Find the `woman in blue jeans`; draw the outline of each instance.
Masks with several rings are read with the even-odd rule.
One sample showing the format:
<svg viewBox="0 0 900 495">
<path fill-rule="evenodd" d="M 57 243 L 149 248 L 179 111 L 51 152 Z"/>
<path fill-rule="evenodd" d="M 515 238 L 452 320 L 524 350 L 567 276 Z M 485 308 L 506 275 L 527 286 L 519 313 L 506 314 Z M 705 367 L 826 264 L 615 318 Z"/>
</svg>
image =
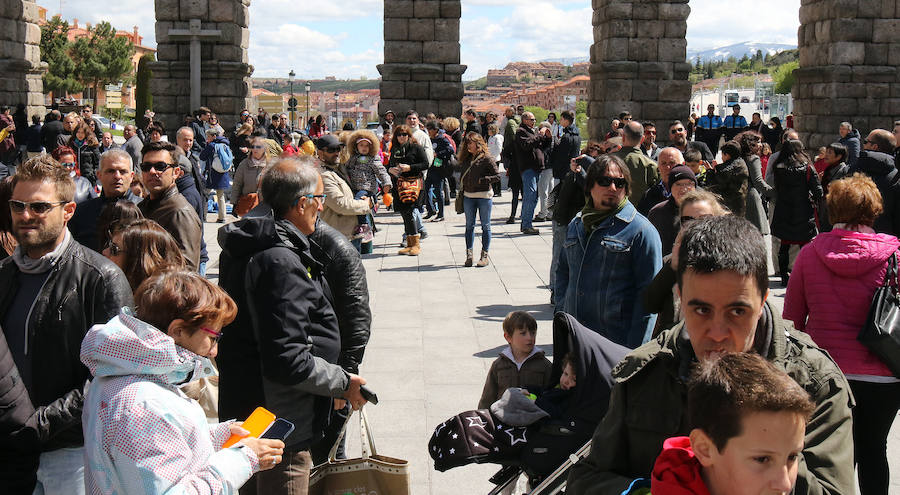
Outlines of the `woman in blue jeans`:
<svg viewBox="0 0 900 495">
<path fill-rule="evenodd" d="M 469 267 L 473 266 L 474 225 L 477 211 L 480 218 L 482 233 L 482 246 L 481 257 L 476 266 L 480 267 L 487 266 L 489 262 L 488 255 L 491 237 L 491 214 L 493 190 L 491 184 L 500 180 L 499 172 L 496 163 L 489 152 L 487 145 L 482 136 L 475 132 L 469 132 L 465 136 L 459 151 L 459 161 L 462 169 L 461 182 L 464 198 L 464 207 L 466 219 L 465 235 L 466 243 L 466 260 L 464 266 Z"/>
</svg>

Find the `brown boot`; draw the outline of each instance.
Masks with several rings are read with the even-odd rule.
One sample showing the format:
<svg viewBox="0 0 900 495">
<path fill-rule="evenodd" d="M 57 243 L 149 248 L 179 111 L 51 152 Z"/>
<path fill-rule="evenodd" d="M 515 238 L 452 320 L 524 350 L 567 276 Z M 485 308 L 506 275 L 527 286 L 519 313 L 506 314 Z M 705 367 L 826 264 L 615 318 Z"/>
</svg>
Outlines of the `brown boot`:
<svg viewBox="0 0 900 495">
<path fill-rule="evenodd" d="M 404 239 L 405 244 L 403 245 L 406 247 L 401 248 L 398 252 L 398 254 L 403 255 L 407 255 L 409 254 L 411 249 L 412 249 L 412 245 L 411 240 L 412 236 L 406 236 L 405 241 Z"/>
<path fill-rule="evenodd" d="M 475 264 L 479 267 L 484 267 L 488 265 L 489 261 L 488 252 L 484 250 L 482 250 L 480 260 Z"/>
<path fill-rule="evenodd" d="M 466 259 L 464 263 L 464 267 L 469 267 L 473 266 L 473 250 L 471 249 L 467 249 L 466 252 Z"/>
<path fill-rule="evenodd" d="M 408 236 L 407 238 L 409 245 L 409 250 L 407 254 L 411 256 L 417 256 L 421 253 L 420 239 L 420 235 L 416 234 L 418 235 Z"/>
</svg>

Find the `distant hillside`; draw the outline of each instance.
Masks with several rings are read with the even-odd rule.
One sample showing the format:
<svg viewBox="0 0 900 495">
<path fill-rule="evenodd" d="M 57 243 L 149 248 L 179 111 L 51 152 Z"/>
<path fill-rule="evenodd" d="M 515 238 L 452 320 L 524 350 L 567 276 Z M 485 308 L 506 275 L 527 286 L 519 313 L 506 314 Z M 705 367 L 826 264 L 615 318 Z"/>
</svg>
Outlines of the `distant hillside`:
<svg viewBox="0 0 900 495">
<path fill-rule="evenodd" d="M 344 80 L 328 81 L 324 80 L 310 81 L 311 89 L 312 92 L 350 92 L 365 89 L 378 89 L 380 80 L 376 79 L 370 80 Z M 275 93 L 288 93 L 290 90 L 290 85 L 288 79 L 258 78 L 252 78 L 254 88 L 262 88 Z M 294 93 L 297 94 L 304 92 L 304 86 L 307 81 L 299 81 L 295 80 L 293 85 Z"/>
<path fill-rule="evenodd" d="M 764 56 L 767 55 L 772 56 L 786 50 L 795 49 L 796 45 L 755 42 L 748 41 L 732 45 L 703 50 L 687 49 L 687 59 L 694 63 L 699 59 L 704 62 L 713 61 L 724 61 L 731 57 L 737 59 L 741 59 L 744 55 L 751 57 L 761 50 Z"/>
</svg>

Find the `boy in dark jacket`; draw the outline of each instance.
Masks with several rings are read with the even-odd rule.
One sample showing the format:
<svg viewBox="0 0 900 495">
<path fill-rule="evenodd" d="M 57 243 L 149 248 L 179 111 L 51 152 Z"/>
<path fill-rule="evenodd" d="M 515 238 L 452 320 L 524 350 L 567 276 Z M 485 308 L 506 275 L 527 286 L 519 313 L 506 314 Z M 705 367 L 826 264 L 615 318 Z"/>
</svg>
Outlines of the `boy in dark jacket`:
<svg viewBox="0 0 900 495">
<path fill-rule="evenodd" d="M 549 387 L 552 369 L 552 364 L 545 356 L 543 350 L 535 346 L 537 323 L 533 316 L 523 311 L 514 311 L 507 315 L 503 323 L 504 337 L 509 344 L 493 363 L 487 377 L 481 398 L 478 404 L 478 409 L 488 409 L 493 402 L 498 400 L 508 387 L 516 387 L 527 389 L 534 393 L 538 393 Z"/>
</svg>

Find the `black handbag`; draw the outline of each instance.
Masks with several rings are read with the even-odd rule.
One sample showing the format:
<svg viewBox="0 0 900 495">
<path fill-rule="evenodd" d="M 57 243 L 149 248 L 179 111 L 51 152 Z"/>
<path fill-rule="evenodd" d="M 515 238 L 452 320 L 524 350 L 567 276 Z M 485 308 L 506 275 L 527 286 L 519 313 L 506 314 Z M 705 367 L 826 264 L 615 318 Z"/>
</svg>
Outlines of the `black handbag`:
<svg viewBox="0 0 900 495">
<path fill-rule="evenodd" d="M 896 377 L 900 377 L 900 279 L 898 281 L 897 254 L 893 253 L 888 261 L 888 265 L 883 284 L 875 291 L 865 325 L 857 337 L 860 341 L 883 361 Z"/>
</svg>

